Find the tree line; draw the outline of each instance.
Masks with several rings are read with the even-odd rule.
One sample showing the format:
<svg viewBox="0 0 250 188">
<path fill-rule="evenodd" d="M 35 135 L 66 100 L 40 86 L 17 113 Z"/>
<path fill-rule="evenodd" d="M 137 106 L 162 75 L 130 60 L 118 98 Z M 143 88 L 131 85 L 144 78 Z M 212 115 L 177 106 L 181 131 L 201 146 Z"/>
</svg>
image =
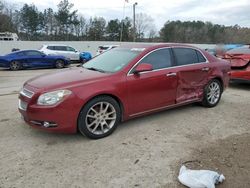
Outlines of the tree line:
<svg viewBox="0 0 250 188">
<path fill-rule="evenodd" d="M 51 7 L 39 12 L 38 8 L 33 4 L 24 4 L 21 8 L 17 10 L 7 3 L 2 0 L 0 0 L 0 32 L 16 32 L 21 40 L 53 40 L 58 41 L 69 40 L 80 41 L 84 40 L 91 41 L 133 41 L 133 29 L 132 20 L 129 16 L 121 20 L 117 19 L 107 20 L 102 17 L 92 17 L 87 19 L 74 8 L 74 5 L 67 0 L 62 0 L 57 6 L 57 11 L 54 11 Z M 155 30 L 154 21 L 148 14 L 141 13 L 136 15 L 136 41 L 155 42 L 174 42 L 197 43 L 250 43 L 250 29 L 238 26 L 227 26 L 215 24 L 210 22 L 194 21 L 167 21 L 159 31 Z"/>
</svg>

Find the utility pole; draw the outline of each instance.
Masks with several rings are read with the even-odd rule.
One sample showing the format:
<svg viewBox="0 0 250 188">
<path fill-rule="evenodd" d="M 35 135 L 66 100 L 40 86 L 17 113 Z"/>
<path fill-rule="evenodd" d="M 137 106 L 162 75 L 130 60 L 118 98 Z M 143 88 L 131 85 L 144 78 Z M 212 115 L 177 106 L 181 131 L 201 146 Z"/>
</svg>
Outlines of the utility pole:
<svg viewBox="0 0 250 188">
<path fill-rule="evenodd" d="M 139 4 L 136 2 L 133 4 L 133 40 L 135 43 L 136 37 L 136 32 L 135 19 L 135 6 Z"/>
</svg>

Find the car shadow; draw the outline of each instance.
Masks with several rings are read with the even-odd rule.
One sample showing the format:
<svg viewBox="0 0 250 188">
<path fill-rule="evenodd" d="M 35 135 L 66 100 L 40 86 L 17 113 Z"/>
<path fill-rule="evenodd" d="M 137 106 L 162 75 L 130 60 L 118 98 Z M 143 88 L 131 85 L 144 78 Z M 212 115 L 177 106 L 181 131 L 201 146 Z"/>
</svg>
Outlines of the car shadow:
<svg viewBox="0 0 250 188">
<path fill-rule="evenodd" d="M 250 81 L 230 81 L 229 87 L 231 88 L 244 90 L 249 91 L 250 91 Z"/>
</svg>

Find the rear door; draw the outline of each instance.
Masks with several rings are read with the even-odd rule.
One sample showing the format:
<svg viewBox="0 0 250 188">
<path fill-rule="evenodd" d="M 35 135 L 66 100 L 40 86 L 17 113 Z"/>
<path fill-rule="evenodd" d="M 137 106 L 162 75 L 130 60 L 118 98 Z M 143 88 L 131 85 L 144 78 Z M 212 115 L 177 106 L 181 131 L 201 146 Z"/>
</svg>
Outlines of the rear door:
<svg viewBox="0 0 250 188">
<path fill-rule="evenodd" d="M 157 110 L 158 109 L 175 103 L 176 92 L 177 82 L 176 77 L 176 73 L 171 71 L 172 61 L 173 63 L 171 48 L 162 48 L 164 49 L 159 49 L 152 52 L 144 57 L 137 65 L 141 63 L 147 63 L 153 65 L 153 71 L 143 72 L 139 74 L 133 74 L 133 71 L 135 68 L 128 74 L 127 78 L 127 82 L 129 106 L 129 110 L 130 116 L 138 115 L 138 114 L 153 110 Z"/>
<path fill-rule="evenodd" d="M 179 103 L 200 98 L 203 94 L 203 90 L 208 81 L 208 76 L 210 69 L 210 64 L 202 54 L 201 52 L 195 49 L 182 47 L 176 47 L 172 49 L 174 55 L 176 68 L 178 68 L 177 72 L 178 84 L 176 96 L 176 102 Z"/>
</svg>

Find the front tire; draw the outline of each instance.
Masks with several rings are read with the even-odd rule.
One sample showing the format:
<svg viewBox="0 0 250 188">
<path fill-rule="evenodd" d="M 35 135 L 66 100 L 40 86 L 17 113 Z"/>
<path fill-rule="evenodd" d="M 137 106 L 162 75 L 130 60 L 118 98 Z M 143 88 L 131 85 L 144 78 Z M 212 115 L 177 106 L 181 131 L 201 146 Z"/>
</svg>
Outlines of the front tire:
<svg viewBox="0 0 250 188">
<path fill-rule="evenodd" d="M 22 66 L 20 62 L 18 61 L 12 61 L 10 64 L 10 69 L 13 71 L 20 70 Z"/>
<path fill-rule="evenodd" d="M 119 123 L 121 119 L 121 110 L 119 105 L 116 100 L 108 96 L 101 96 L 93 99 L 86 104 L 81 111 L 79 115 L 78 122 L 78 129 L 81 133 L 89 138 L 94 139 L 98 139 L 103 138 L 113 133 Z"/>
<path fill-rule="evenodd" d="M 203 98 L 202 105 L 206 107 L 215 107 L 219 102 L 221 98 L 222 92 L 222 85 L 220 81 L 216 79 L 212 79 L 207 85 L 204 90 L 204 96 Z"/>
<path fill-rule="evenodd" d="M 64 68 L 64 61 L 62 60 L 56 60 L 56 63 L 55 64 L 56 68 L 60 69 Z"/>
</svg>

